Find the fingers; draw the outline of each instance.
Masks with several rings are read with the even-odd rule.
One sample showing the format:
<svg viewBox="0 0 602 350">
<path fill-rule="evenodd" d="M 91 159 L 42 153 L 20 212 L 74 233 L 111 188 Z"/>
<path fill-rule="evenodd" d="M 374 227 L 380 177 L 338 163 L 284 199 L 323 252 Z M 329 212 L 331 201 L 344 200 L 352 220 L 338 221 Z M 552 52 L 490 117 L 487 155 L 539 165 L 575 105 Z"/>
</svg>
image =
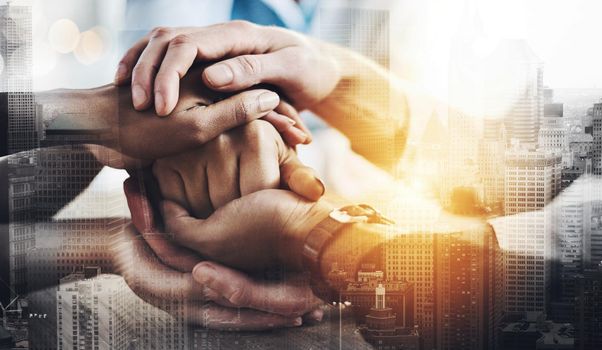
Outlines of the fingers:
<svg viewBox="0 0 602 350">
<path fill-rule="evenodd" d="M 280 179 L 278 156 L 279 152 L 277 142 L 283 143 L 273 127 L 264 122 L 255 122 L 250 124 L 239 132 L 243 133 L 233 136 L 242 142 L 238 146 L 241 150 L 239 162 L 239 171 L 240 195 L 244 196 L 248 194 L 267 189 L 275 189 L 279 187 Z"/>
<path fill-rule="evenodd" d="M 159 116 L 165 116 L 171 113 L 176 106 L 179 96 L 179 89 L 180 81 L 186 74 L 196 59 L 198 50 L 196 45 L 190 35 L 182 34 L 177 36 L 170 41 L 168 48 L 157 75 L 154 87 L 155 97 L 155 107 L 156 111 Z"/>
<path fill-rule="evenodd" d="M 176 271 L 163 264 L 151 253 L 143 239 L 135 233 L 133 226 L 129 226 L 120 234 L 116 236 L 111 248 L 114 252 L 116 270 L 125 280 L 135 293 L 141 296 L 152 295 L 159 298 L 168 299 L 195 300 L 205 300 L 202 286 L 193 280 L 191 274 Z"/>
<path fill-rule="evenodd" d="M 262 82 L 277 85 L 283 82 L 287 82 L 293 79 L 299 79 L 299 71 L 289 62 L 294 62 L 298 60 L 298 51 L 293 48 L 286 48 L 275 52 L 264 54 L 254 54 L 242 55 L 221 61 L 206 68 L 203 73 L 203 80 L 207 86 L 218 91 L 236 91 L 248 88 Z"/>
<path fill-rule="evenodd" d="M 219 208 L 241 196 L 239 182 L 239 171 L 238 156 L 230 156 L 228 157 L 222 157 L 214 160 L 213 164 L 208 164 L 207 171 L 208 183 L 210 184 L 208 187 L 208 194 L 213 208 L 215 209 Z"/>
<path fill-rule="evenodd" d="M 250 308 L 267 312 L 279 314 L 285 316 L 300 316 L 314 310 L 320 303 L 319 299 L 314 296 L 309 286 L 309 282 L 305 279 L 295 277 L 283 282 L 258 282 L 239 272 L 231 269 L 225 268 L 210 262 L 201 262 L 193 269 L 193 276 L 197 282 L 202 284 L 225 298 L 229 304 L 237 307 Z"/>
<path fill-rule="evenodd" d="M 189 322 L 200 325 L 205 328 L 227 331 L 261 331 L 280 328 L 301 326 L 303 321 L 301 317 L 285 317 L 280 315 L 249 309 L 245 309 L 227 308 L 213 303 L 209 303 L 195 309 L 189 310 L 187 317 Z"/>
<path fill-rule="evenodd" d="M 200 141 L 209 141 L 222 133 L 233 128 L 264 116 L 277 107 L 280 102 L 279 96 L 275 93 L 271 91 L 262 89 L 246 91 L 206 107 L 197 109 L 191 114 L 197 113 L 198 122 L 201 126 L 199 128 L 202 132 L 202 137 Z"/>
<path fill-rule="evenodd" d="M 191 271 L 194 266 L 200 262 L 200 258 L 196 254 L 189 250 L 176 244 L 163 234 L 158 231 L 149 199 L 145 194 L 143 183 L 133 178 L 128 178 L 124 184 L 124 189 L 127 201 L 132 217 L 132 222 L 139 232 L 141 232 L 143 238 L 151 249 L 162 262 L 168 266 L 178 271 L 187 272 Z"/>
<path fill-rule="evenodd" d="M 325 192 L 325 187 L 322 181 L 315 175 L 314 170 L 306 166 L 298 160 L 297 156 L 290 148 L 285 154 L 280 167 L 282 183 L 292 191 L 305 198 L 311 201 L 316 201 L 320 199 Z"/>
<path fill-rule="evenodd" d="M 111 248 L 114 252 L 116 270 L 124 279 L 133 292 L 145 301 L 161 309 L 165 304 L 164 300 L 179 300 L 184 301 L 182 307 L 187 310 L 173 316 L 179 317 L 184 314 L 187 321 L 213 329 L 228 330 L 265 330 L 277 328 L 301 326 L 303 320 L 299 317 L 287 317 L 275 314 L 271 314 L 255 310 L 240 309 L 224 307 L 211 302 L 206 302 L 208 296 L 221 294 L 195 282 L 190 273 L 183 273 L 172 270 L 157 261 L 147 248 L 144 242 L 130 226 L 120 234 L 116 236 Z M 227 269 L 218 265 L 214 263 L 215 267 Z M 171 309 L 165 311 L 170 312 L 179 311 Z"/>
<path fill-rule="evenodd" d="M 290 104 L 285 101 L 281 101 L 281 102 L 275 110 L 275 112 L 287 116 L 295 121 L 295 125 L 303 134 L 306 138 L 302 144 L 309 144 L 312 140 L 312 136 L 310 131 L 307 127 L 304 122 L 301 118 L 297 109 Z"/>
<path fill-rule="evenodd" d="M 295 126 L 297 122 L 291 118 L 280 114 L 274 111 L 267 113 L 267 115 L 262 119 L 270 123 L 280 132 L 283 139 L 289 146 L 293 147 L 299 144 L 304 144 L 308 138 L 306 134 Z"/>
<path fill-rule="evenodd" d="M 204 248 L 198 242 L 200 237 L 206 238 L 211 231 L 205 223 L 208 220 L 193 218 L 186 209 L 174 202 L 169 200 L 164 200 L 162 204 L 162 211 L 164 216 L 165 228 L 172 236 L 175 241 L 192 249 L 197 249 L 200 251 Z M 228 225 L 227 221 L 224 226 Z"/>
</svg>

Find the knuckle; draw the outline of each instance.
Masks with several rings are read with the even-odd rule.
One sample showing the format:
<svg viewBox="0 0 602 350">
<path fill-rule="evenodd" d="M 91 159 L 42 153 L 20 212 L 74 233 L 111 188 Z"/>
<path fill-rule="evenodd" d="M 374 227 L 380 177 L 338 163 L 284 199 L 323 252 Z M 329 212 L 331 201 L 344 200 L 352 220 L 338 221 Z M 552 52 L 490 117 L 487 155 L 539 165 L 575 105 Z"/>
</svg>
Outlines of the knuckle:
<svg viewBox="0 0 602 350">
<path fill-rule="evenodd" d="M 229 301 L 233 304 L 239 306 L 245 306 L 249 305 L 251 301 L 251 297 L 250 293 L 249 288 L 246 288 L 240 284 L 238 284 L 233 288 L 235 288 L 233 292 L 229 298 Z"/>
<path fill-rule="evenodd" d="M 139 61 L 136 65 L 133 70 L 133 75 L 139 78 L 141 77 L 144 78 L 145 74 L 148 74 L 148 72 L 158 71 L 158 66 L 153 64 L 150 64 L 144 61 Z"/>
<path fill-rule="evenodd" d="M 237 62 L 243 72 L 251 76 L 255 76 L 261 73 L 262 69 L 262 65 L 260 60 L 256 56 L 252 55 L 245 55 L 237 58 Z"/>
<path fill-rule="evenodd" d="M 169 44 L 170 47 L 178 47 L 185 46 L 190 44 L 194 41 L 193 40 L 190 35 L 186 34 L 180 34 L 171 39 L 171 40 Z"/>
<path fill-rule="evenodd" d="M 205 118 L 191 118 L 188 128 L 191 132 L 189 133 L 193 139 L 192 141 L 197 144 L 205 144 L 211 140 L 207 132 L 208 124 Z"/>
<path fill-rule="evenodd" d="M 252 112 L 253 107 L 253 103 L 246 98 L 242 98 L 237 101 L 235 105 L 235 109 L 233 114 L 235 119 L 234 121 L 236 125 L 245 123 L 250 119 L 250 115 Z"/>
<path fill-rule="evenodd" d="M 128 50 L 118 63 L 120 65 L 124 65 L 129 66 L 134 58 L 135 54 L 135 51 L 131 49 L 129 50 Z"/>
<path fill-rule="evenodd" d="M 231 28 L 237 30 L 244 31 L 249 30 L 251 29 L 253 25 L 251 22 L 243 20 L 236 20 L 229 22 L 227 25 Z"/>
<path fill-rule="evenodd" d="M 246 144 L 250 146 L 260 146 L 265 144 L 270 135 L 270 129 L 269 131 L 270 124 L 262 120 L 255 120 L 247 124 L 243 129 L 243 138 Z"/>
<path fill-rule="evenodd" d="M 151 36 L 150 34 L 151 39 L 155 39 L 168 36 L 171 36 L 173 32 L 173 29 L 168 27 L 159 26 L 151 30 Z"/>
<path fill-rule="evenodd" d="M 219 155 L 231 148 L 230 147 L 230 138 L 227 133 L 224 133 L 217 136 L 207 143 L 207 150 L 208 148 L 210 154 Z"/>
</svg>

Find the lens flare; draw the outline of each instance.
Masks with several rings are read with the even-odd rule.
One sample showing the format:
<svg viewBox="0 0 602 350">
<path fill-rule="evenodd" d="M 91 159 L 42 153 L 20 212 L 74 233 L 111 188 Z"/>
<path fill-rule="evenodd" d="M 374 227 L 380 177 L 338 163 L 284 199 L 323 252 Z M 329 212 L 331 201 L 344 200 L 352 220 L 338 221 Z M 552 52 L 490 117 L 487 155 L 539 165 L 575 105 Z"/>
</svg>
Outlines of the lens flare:
<svg viewBox="0 0 602 350">
<path fill-rule="evenodd" d="M 52 48 L 60 53 L 66 54 L 72 52 L 77 46 L 80 35 L 79 27 L 72 21 L 68 19 L 60 19 L 51 25 L 48 35 L 48 39 Z"/>
<path fill-rule="evenodd" d="M 105 51 L 105 44 L 103 39 L 97 31 L 93 30 L 82 32 L 79 38 L 78 44 L 74 51 L 74 54 L 77 60 L 83 64 L 87 65 L 92 64 L 96 62 L 101 58 Z"/>
</svg>

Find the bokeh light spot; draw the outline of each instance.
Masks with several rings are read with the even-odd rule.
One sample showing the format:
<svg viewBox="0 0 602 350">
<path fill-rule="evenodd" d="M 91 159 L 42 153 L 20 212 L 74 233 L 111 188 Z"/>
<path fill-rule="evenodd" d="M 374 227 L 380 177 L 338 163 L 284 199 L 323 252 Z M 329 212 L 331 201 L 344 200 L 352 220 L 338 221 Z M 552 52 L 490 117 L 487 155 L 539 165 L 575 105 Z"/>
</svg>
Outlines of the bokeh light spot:
<svg viewBox="0 0 602 350">
<path fill-rule="evenodd" d="M 81 34 L 79 38 L 78 44 L 74 51 L 75 56 L 79 62 L 88 65 L 93 63 L 97 61 L 101 58 L 105 51 L 105 45 L 104 41 L 102 37 L 97 31 L 93 30 L 89 30 Z"/>
<path fill-rule="evenodd" d="M 68 19 L 60 19 L 52 24 L 48 33 L 48 37 L 51 47 L 58 52 L 64 54 L 72 52 L 77 46 L 80 34 L 78 26 L 72 21 Z"/>
</svg>

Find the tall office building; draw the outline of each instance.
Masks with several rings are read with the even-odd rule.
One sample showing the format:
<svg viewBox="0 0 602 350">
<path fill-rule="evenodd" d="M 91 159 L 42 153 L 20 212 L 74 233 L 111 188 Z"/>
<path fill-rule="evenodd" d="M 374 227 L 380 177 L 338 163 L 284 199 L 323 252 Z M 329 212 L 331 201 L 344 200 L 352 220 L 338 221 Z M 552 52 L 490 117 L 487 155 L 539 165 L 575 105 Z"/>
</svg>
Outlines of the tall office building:
<svg viewBox="0 0 602 350">
<path fill-rule="evenodd" d="M 461 232 L 435 235 L 434 267 L 435 275 L 435 297 L 436 319 L 435 324 L 437 349 L 495 349 L 499 341 L 498 327 L 501 321 L 503 304 L 501 271 L 503 267 L 503 262 L 497 239 L 492 229 L 485 233 L 480 226 Z"/>
<path fill-rule="evenodd" d="M 561 184 L 561 155 L 548 151 L 533 151 L 515 147 L 507 151 L 505 161 L 505 216 L 504 225 L 498 233 L 501 246 L 507 253 L 505 257 L 505 277 L 506 313 L 521 313 L 529 311 L 546 311 L 551 284 L 551 260 L 554 256 L 554 239 L 552 229 L 554 224 L 553 213 L 549 210 L 543 210 L 546 205 L 551 202 L 558 192 Z"/>
<path fill-rule="evenodd" d="M 431 349 L 435 347 L 434 339 L 435 333 L 434 281 L 433 260 L 434 235 L 430 233 L 408 235 L 403 239 L 393 240 L 387 243 L 384 249 L 385 269 L 386 279 L 394 281 L 406 281 L 410 283 L 414 286 L 414 298 L 415 322 L 420 328 L 421 335 L 424 341 L 424 349 Z"/>
<path fill-rule="evenodd" d="M 585 248 L 583 251 L 583 264 L 584 268 L 592 266 L 596 266 L 602 263 L 602 201 L 596 200 L 594 201 L 588 201 L 584 203 L 584 228 L 583 247 Z M 592 191 L 601 191 L 602 189 L 596 188 L 592 188 Z"/>
<path fill-rule="evenodd" d="M 31 5 L 14 5 L 10 3 L 0 7 L 0 54 L 4 59 L 4 68 L 0 75 L 0 91 L 6 91 L 6 113 L 1 117 L 6 119 L 1 123 L 7 127 L 6 151 L 10 154 L 23 152 L 10 157 L 8 174 L 9 223 L 8 227 L 9 249 L 10 289 L 13 294 L 23 295 L 27 294 L 27 268 L 25 264 L 27 251 L 33 247 L 35 213 L 33 206 L 35 191 L 35 154 L 32 150 L 39 146 L 38 135 L 40 125 L 32 88 L 32 24 Z"/>
<path fill-rule="evenodd" d="M 57 305 L 57 346 L 58 350 L 83 349 L 96 349 L 101 350 L 126 349 L 130 342 L 126 314 L 129 310 L 125 284 L 121 278 L 110 275 L 100 276 L 100 269 L 87 268 L 83 271 L 71 274 L 61 279 L 56 293 Z"/>
<path fill-rule="evenodd" d="M 482 67 L 485 71 L 483 111 L 485 118 L 503 119 L 509 140 L 515 139 L 524 145 L 535 146 L 537 142 L 539 127 L 544 113 L 543 66 L 541 61 L 534 53 L 525 40 L 507 39 L 501 41 L 489 57 L 485 61 Z"/>
<path fill-rule="evenodd" d="M 9 218 L 8 199 L 8 177 L 0 175 L 0 201 L 3 201 L 0 205 L 0 285 L 2 286 L 0 289 L 0 302 L 4 305 L 8 304 L 11 295 L 10 288 L 10 271 L 10 244 L 8 223 Z M 7 94 L 0 92 L 0 131 L 2 127 L 6 128 L 6 119 L 1 116 L 6 116 L 8 112 L 8 103 Z M 7 150 L 6 140 L 0 140 L 0 154 L 6 154 Z"/>
<path fill-rule="evenodd" d="M 577 297 L 575 301 L 575 350 L 583 350 L 598 349 L 602 348 L 602 271 L 599 266 L 598 268 L 586 270 L 583 274 L 577 278 Z"/>
<path fill-rule="evenodd" d="M 560 117 L 546 117 L 543 122 L 539 131 L 538 140 L 538 147 L 548 150 L 563 151 L 569 146 L 569 131 L 566 125 L 564 125 L 564 120 Z"/>
<path fill-rule="evenodd" d="M 594 140 L 593 155 L 594 170 L 594 174 L 598 175 L 602 175 L 602 103 L 596 103 L 593 108 L 593 117 L 592 121 L 593 125 L 593 136 Z"/>
<path fill-rule="evenodd" d="M 1 75 L 0 91 L 8 91 L 8 153 L 15 153 L 35 149 L 38 144 L 38 135 L 40 124 L 36 116 L 36 109 L 34 97 L 32 90 L 32 21 L 31 6 L 26 6 L 13 5 L 9 2 L 6 6 L 0 6 L 0 54 L 4 57 L 5 65 L 4 70 Z"/>
<path fill-rule="evenodd" d="M 502 262 L 498 244 L 492 230 L 484 234 L 482 227 L 466 228 L 461 231 L 456 232 L 444 227 L 429 233 L 404 235 L 401 239 L 388 242 L 385 248 L 385 262 L 387 278 L 407 281 L 414 285 L 415 296 L 416 322 L 419 326 L 425 349 L 451 349 L 455 348 L 472 349 L 494 348 L 497 341 L 496 328 L 500 321 L 502 307 L 501 282 L 499 278 L 502 267 Z"/>
<path fill-rule="evenodd" d="M 557 199 L 559 205 L 555 207 L 557 221 L 556 228 L 557 232 L 556 249 L 556 258 L 553 262 L 554 266 L 552 286 L 553 300 L 548 316 L 556 322 L 573 322 L 573 309 L 574 299 L 577 295 L 575 284 L 576 279 L 583 271 L 584 252 L 590 248 L 585 245 L 585 232 L 589 218 L 586 218 L 587 209 L 590 205 L 589 195 L 592 188 L 586 184 L 567 187 Z"/>
<path fill-rule="evenodd" d="M 479 141 L 478 158 L 478 169 L 481 183 L 483 184 L 484 196 L 483 203 L 498 213 L 503 210 L 504 194 L 504 168 L 505 166 L 504 159 L 506 147 L 506 135 L 502 119 L 484 119 L 484 129 L 483 138 Z"/>
</svg>

